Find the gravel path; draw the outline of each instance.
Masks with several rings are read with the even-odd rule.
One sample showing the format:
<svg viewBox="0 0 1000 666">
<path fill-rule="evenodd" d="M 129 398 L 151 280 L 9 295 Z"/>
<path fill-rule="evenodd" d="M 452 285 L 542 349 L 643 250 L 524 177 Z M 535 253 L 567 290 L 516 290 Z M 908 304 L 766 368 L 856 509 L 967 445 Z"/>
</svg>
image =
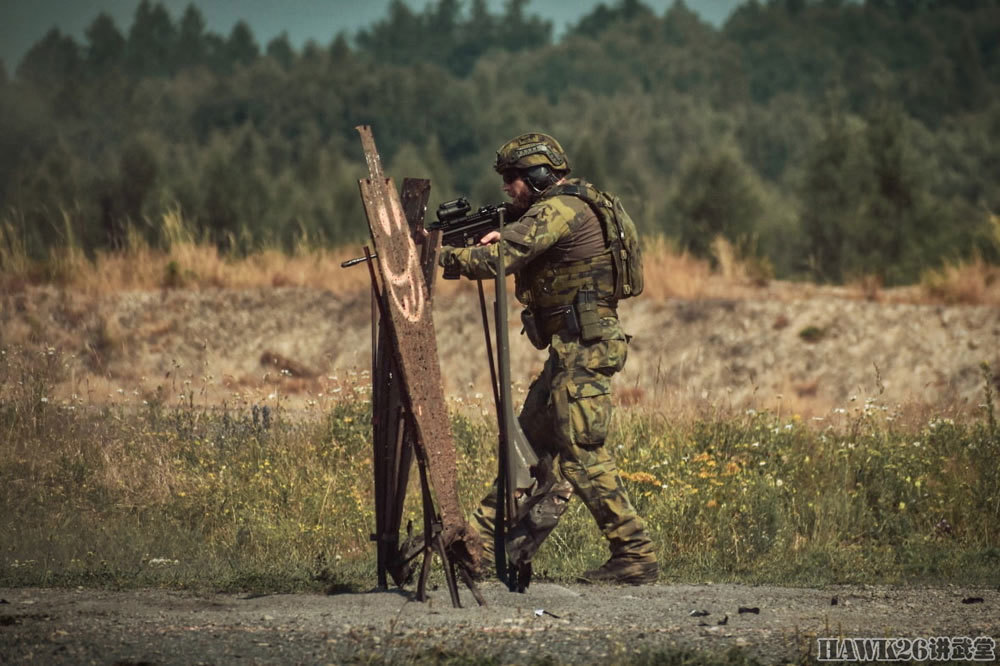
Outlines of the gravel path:
<svg viewBox="0 0 1000 666">
<path fill-rule="evenodd" d="M 817 654 L 817 636 L 878 637 L 985 636 L 1000 640 L 1000 590 L 958 587 L 937 588 L 839 587 L 812 589 L 731 585 L 659 585 L 632 587 L 533 584 L 527 594 L 512 593 L 493 581 L 481 587 L 488 606 L 478 608 L 467 590 L 461 591 L 465 608 L 452 609 L 446 589 L 433 590 L 429 603 L 418 603 L 401 591 L 326 596 L 313 594 L 273 595 L 208 594 L 159 590 L 114 591 L 17 588 L 0 590 L 0 663 L 81 664 L 313 663 L 428 663 L 468 657 L 494 658 L 501 663 L 627 663 L 644 654 L 685 649 L 705 656 L 720 655 L 734 647 L 765 663 L 808 660 Z"/>
</svg>

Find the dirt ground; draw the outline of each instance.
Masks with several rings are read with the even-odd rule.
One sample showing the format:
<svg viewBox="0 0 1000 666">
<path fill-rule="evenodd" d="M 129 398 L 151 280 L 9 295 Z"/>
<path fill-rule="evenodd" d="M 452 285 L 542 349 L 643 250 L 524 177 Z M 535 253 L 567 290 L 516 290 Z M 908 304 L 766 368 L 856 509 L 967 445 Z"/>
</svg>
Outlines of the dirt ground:
<svg viewBox="0 0 1000 666">
<path fill-rule="evenodd" d="M 615 380 L 616 394 L 624 404 L 638 403 L 669 411 L 699 404 L 773 409 L 823 419 L 875 399 L 889 408 L 906 403 L 973 407 L 983 401 L 982 361 L 990 362 L 1000 387 L 1000 307 L 923 305 L 846 299 L 839 289 L 775 284 L 741 299 L 696 301 L 641 299 L 623 302 L 619 311 L 626 331 L 633 336 L 626 368 Z M 60 404 L 114 403 L 137 404 L 154 399 L 203 405 L 280 404 L 289 408 L 322 410 L 327 401 L 367 389 L 371 342 L 370 302 L 367 292 L 344 294 L 303 287 L 128 292 L 89 296 L 49 287 L 33 287 L 23 292 L 0 295 L 0 342 L 55 349 L 67 356 L 65 376 L 53 398 Z M 469 288 L 439 295 L 434 302 L 434 318 L 446 394 L 454 401 L 492 395 L 476 292 Z M 510 322 L 512 375 L 522 392 L 546 359 L 520 335 L 519 307 L 511 303 Z"/>
<path fill-rule="evenodd" d="M 808 589 L 730 585 L 655 585 L 635 587 L 533 584 L 525 594 L 511 593 L 497 581 L 481 585 L 487 606 L 478 608 L 467 589 L 461 591 L 464 608 L 452 608 L 446 589 L 435 589 L 423 604 L 399 590 L 326 596 L 313 594 L 251 596 L 155 590 L 117 591 L 0 588 L 0 662 L 49 664 L 396 663 L 462 657 L 494 658 L 501 663 L 528 663 L 545 659 L 556 664 L 626 663 L 648 653 L 688 650 L 704 656 L 723 655 L 734 648 L 765 663 L 810 661 L 817 656 L 817 637 L 919 638 L 940 636 L 1000 639 L 1000 591 L 994 589 L 851 587 Z"/>
</svg>

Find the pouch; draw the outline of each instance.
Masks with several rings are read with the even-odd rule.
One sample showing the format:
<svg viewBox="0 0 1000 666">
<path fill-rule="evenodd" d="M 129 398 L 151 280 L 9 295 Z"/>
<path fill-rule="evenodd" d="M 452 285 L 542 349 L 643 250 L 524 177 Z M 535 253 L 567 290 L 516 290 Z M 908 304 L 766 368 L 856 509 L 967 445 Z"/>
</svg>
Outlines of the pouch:
<svg viewBox="0 0 1000 666">
<path fill-rule="evenodd" d="M 590 342 L 602 339 L 603 333 L 601 325 L 601 318 L 598 312 L 597 297 L 597 290 L 587 289 L 582 289 L 577 292 L 574 304 L 579 329 L 580 341 L 585 342 Z"/>
</svg>

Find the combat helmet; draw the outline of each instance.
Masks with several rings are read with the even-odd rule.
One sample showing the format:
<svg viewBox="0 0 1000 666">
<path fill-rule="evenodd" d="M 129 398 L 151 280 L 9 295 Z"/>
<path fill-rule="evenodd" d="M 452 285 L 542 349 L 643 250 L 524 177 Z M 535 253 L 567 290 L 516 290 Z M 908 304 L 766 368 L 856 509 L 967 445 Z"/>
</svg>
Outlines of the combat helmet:
<svg viewBox="0 0 1000 666">
<path fill-rule="evenodd" d="M 499 173 L 518 172 L 525 180 L 535 193 L 539 194 L 570 172 L 570 167 L 568 159 L 560 144 L 551 136 L 540 133 L 525 133 L 503 144 L 498 151 L 494 168 Z"/>
<path fill-rule="evenodd" d="M 555 171 L 568 173 L 570 169 L 568 158 L 560 144 L 551 136 L 541 133 L 525 133 L 503 144 L 498 150 L 494 168 L 499 173 L 512 170 L 526 170 L 532 167 L 543 165 Z"/>
</svg>

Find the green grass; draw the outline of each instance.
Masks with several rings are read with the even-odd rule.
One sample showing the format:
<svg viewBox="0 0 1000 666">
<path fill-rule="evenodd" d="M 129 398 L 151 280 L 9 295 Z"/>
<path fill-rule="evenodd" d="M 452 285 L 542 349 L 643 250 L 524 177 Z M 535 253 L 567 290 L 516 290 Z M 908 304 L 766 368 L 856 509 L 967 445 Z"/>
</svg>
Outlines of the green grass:
<svg viewBox="0 0 1000 666">
<path fill-rule="evenodd" d="M 158 586 L 260 591 L 369 590 L 375 581 L 369 401 L 355 398 L 338 403 L 320 418 L 294 419 L 276 407 L 240 406 L 228 410 L 198 406 L 191 395 L 172 404 L 154 400 L 142 407 L 54 404 L 49 391 L 62 372 L 59 353 L 6 348 L 0 360 L 0 585 Z M 984 402 L 978 414 L 969 417 L 911 416 L 873 402 L 851 404 L 811 423 L 769 412 L 715 410 L 678 420 L 648 409 L 620 410 L 612 444 L 632 498 L 658 544 L 664 581 L 730 581 L 784 584 L 947 582 L 994 584 L 1000 582 L 1000 442 L 991 384 L 984 380 Z M 606 549 L 583 503 L 573 501 L 562 522 L 538 554 L 535 566 L 538 577 L 565 581 L 606 558 Z M 469 511 L 487 487 L 494 469 L 495 428 L 487 416 L 471 411 L 453 413 L 459 464 L 459 492 Z M 421 524 L 417 493 L 410 492 L 405 517 Z"/>
</svg>

